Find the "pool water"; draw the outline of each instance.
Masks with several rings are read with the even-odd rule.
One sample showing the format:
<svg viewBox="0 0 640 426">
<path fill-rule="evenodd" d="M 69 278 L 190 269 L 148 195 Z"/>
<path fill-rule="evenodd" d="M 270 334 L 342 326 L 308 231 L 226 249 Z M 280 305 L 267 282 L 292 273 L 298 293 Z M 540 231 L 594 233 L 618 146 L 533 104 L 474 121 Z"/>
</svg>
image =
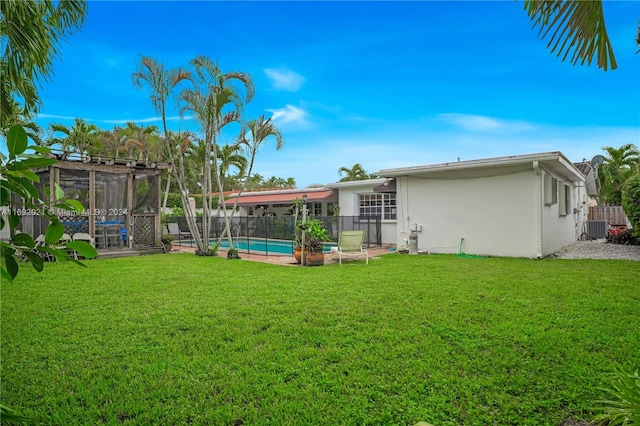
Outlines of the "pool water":
<svg viewBox="0 0 640 426">
<path fill-rule="evenodd" d="M 251 252 L 275 253 L 291 255 L 293 252 L 293 241 L 273 240 L 248 238 L 250 239 L 243 238 L 243 239 L 234 239 L 234 247 L 239 250 Z M 220 245 L 221 248 L 229 248 L 228 240 L 223 240 Z M 210 240 L 210 244 L 214 244 L 217 240 Z"/>
<path fill-rule="evenodd" d="M 259 252 L 265 254 L 272 254 L 293 255 L 294 247 L 293 241 L 268 239 L 252 238 L 241 238 L 239 239 L 234 239 L 234 248 L 235 248 L 241 251 L 252 252 Z M 329 252 L 332 246 L 335 246 L 335 243 L 326 243 L 323 250 L 325 253 Z M 228 240 L 223 240 L 220 245 L 221 248 L 229 248 Z M 211 245 L 216 243 L 217 239 L 212 239 L 208 242 Z"/>
</svg>

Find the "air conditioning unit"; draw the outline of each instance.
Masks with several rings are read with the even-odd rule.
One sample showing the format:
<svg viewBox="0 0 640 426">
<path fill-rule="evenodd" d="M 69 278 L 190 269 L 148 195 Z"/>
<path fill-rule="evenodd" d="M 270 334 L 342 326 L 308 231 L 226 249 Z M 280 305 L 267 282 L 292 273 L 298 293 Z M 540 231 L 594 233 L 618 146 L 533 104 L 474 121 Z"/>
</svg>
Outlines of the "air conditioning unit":
<svg viewBox="0 0 640 426">
<path fill-rule="evenodd" d="M 592 238 L 606 238 L 608 229 L 607 221 L 587 221 L 587 232 L 590 234 Z"/>
</svg>

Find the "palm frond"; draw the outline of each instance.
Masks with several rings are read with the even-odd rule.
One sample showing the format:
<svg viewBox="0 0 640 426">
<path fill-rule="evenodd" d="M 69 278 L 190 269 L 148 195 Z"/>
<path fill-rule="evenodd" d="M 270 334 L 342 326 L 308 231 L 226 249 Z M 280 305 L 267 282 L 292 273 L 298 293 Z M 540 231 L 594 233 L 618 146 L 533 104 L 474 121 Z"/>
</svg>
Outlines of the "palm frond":
<svg viewBox="0 0 640 426">
<path fill-rule="evenodd" d="M 606 30 L 602 1 L 560 0 L 525 0 L 524 7 L 533 24 L 534 28 L 539 26 L 539 36 L 543 39 L 548 39 L 547 48 L 565 61 L 571 54 L 571 63 L 576 65 L 577 63 L 591 65 L 594 56 L 597 56 L 597 66 L 605 71 L 617 68 L 612 46 Z"/>
<path fill-rule="evenodd" d="M 246 92 L 246 103 L 251 101 L 255 95 L 255 86 L 252 78 L 250 74 L 239 72 L 232 71 L 226 73 L 222 76 L 221 81 L 223 83 L 234 80 L 240 81 L 244 85 Z"/>
</svg>

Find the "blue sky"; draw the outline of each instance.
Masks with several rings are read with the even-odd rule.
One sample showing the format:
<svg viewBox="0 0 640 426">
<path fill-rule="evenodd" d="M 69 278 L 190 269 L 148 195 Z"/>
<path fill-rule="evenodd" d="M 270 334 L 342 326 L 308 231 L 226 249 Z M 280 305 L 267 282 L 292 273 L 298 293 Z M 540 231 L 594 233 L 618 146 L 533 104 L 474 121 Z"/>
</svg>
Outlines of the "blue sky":
<svg viewBox="0 0 640 426">
<path fill-rule="evenodd" d="M 169 67 L 184 66 L 197 55 L 206 55 L 217 61 L 223 71 L 241 71 L 251 74 L 256 86 L 256 98 L 245 108 L 245 117 L 272 116 L 284 136 L 284 147 L 277 152 L 273 140 L 261 149 L 254 170 L 264 176 L 295 177 L 298 187 L 339 181 L 338 168 L 359 163 L 369 172 L 389 168 L 560 150 L 574 162 L 602 153 L 601 147 L 640 142 L 640 57 L 634 42 L 640 10 L 640 2 L 605 2 L 605 16 L 619 68 L 605 73 L 594 66 L 573 66 L 548 51 L 527 18 L 521 1 L 471 2 L 336 2 L 219 2 L 215 1 L 173 2 L 166 1 L 116 2 L 90 1 L 86 26 L 63 45 L 61 60 L 55 62 L 53 82 L 43 84 L 40 92 L 44 105 L 36 122 L 45 127 L 52 122 L 70 125 L 77 116 L 108 130 L 127 121 L 161 126 L 146 91 L 135 89 L 130 81 L 142 55 L 155 57 Z M 169 128 L 198 130 L 194 121 L 171 119 Z M 229 129 L 224 140 L 231 143 L 233 129 Z M 172 103 L 171 118 L 179 115 Z"/>
</svg>

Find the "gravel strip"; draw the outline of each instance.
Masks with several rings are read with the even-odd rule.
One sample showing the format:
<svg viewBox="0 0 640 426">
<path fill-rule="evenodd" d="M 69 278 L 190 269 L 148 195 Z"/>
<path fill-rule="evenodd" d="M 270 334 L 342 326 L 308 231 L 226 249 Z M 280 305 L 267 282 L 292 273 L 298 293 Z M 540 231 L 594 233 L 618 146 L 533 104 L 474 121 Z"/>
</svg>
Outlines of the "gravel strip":
<svg viewBox="0 0 640 426">
<path fill-rule="evenodd" d="M 549 256 L 553 258 L 572 259 L 615 259 L 640 261 L 640 245 L 624 245 L 607 243 L 605 239 L 590 241 L 579 241 L 565 247 Z"/>
</svg>

